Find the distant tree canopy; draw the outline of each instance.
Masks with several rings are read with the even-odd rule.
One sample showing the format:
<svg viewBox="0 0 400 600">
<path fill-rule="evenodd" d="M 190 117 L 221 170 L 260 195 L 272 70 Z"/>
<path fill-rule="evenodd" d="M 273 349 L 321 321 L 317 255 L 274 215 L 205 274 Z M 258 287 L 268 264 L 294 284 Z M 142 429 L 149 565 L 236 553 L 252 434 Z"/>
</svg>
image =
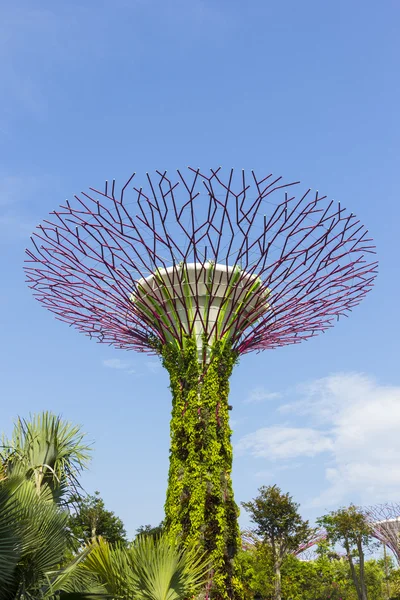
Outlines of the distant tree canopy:
<svg viewBox="0 0 400 600">
<path fill-rule="evenodd" d="M 75 498 L 76 511 L 69 517 L 69 528 L 76 541 L 81 545 L 86 544 L 100 536 L 110 543 L 117 543 L 127 544 L 126 532 L 122 520 L 111 511 L 106 509 L 103 500 L 100 496 L 100 494 L 97 490 L 93 495 L 89 495 L 82 498 Z"/>
<path fill-rule="evenodd" d="M 149 524 L 141 526 L 137 529 L 136 530 L 136 537 L 141 535 L 157 537 L 161 535 L 164 531 L 164 524 L 162 520 L 157 526 L 152 526 Z"/>
<path fill-rule="evenodd" d="M 99 492 L 83 498 L 75 493 L 81 489 L 78 476 L 84 465 L 87 447 L 80 429 L 49 413 L 41 413 L 28 420 L 18 419 L 12 438 L 6 439 L 0 457 L 0 600 L 107 600 L 114 598 L 153 600 L 203 598 L 210 581 L 210 562 L 198 547 L 182 548 L 164 534 L 164 524 L 139 526 L 134 542 L 128 544 L 123 523 L 112 511 L 106 509 Z M 319 525 L 324 527 L 327 535 L 319 544 L 313 560 L 301 560 L 293 553 L 316 532 L 299 515 L 297 504 L 276 486 L 260 487 L 259 496 L 243 505 L 250 514 L 256 535 L 245 532 L 242 548 L 235 558 L 235 575 L 238 592 L 236 600 L 400 600 L 400 569 L 387 552 L 378 560 L 365 558 L 366 548 L 375 549 L 370 527 L 362 511 L 353 505 L 329 513 L 318 520 Z M 211 587 L 210 600 L 218 599 Z M 73 513 L 68 514 L 67 506 L 75 507 Z"/>
<path fill-rule="evenodd" d="M 278 486 L 262 486 L 259 490 L 259 495 L 253 500 L 249 502 L 243 502 L 242 506 L 249 512 L 252 522 L 256 525 L 254 531 L 262 537 L 264 549 L 270 557 L 273 566 L 275 591 L 274 592 L 274 600 L 281 600 L 282 595 L 281 582 L 281 567 L 286 556 L 291 552 L 297 550 L 300 545 L 308 542 L 315 533 L 315 529 L 310 528 L 308 521 L 304 521 L 298 511 L 299 506 L 288 493 L 283 493 Z"/>
<path fill-rule="evenodd" d="M 358 600 L 367 600 L 368 596 L 366 580 L 365 563 L 365 548 L 372 542 L 372 533 L 371 528 L 364 514 L 358 509 L 353 504 L 348 507 L 342 508 L 325 515 L 318 520 L 319 524 L 326 529 L 328 536 L 328 541 L 333 545 L 340 543 L 345 550 Z"/>
<path fill-rule="evenodd" d="M 281 570 L 281 580 L 282 598 L 286 600 L 359 600 L 353 581 L 349 563 L 346 558 L 337 558 L 331 559 L 324 555 L 310 561 L 303 561 L 289 553 L 283 560 Z M 275 594 L 274 583 L 274 568 L 270 549 L 263 544 L 250 550 L 241 551 L 236 560 L 237 571 L 244 588 L 246 600 L 272 600 Z M 365 577 L 368 600 L 387 600 L 387 586 L 385 582 L 385 572 L 383 563 L 372 559 L 365 562 Z M 400 587 L 396 578 L 398 571 L 392 568 L 390 572 L 390 579 L 389 583 L 391 600 L 400 600 Z"/>
</svg>

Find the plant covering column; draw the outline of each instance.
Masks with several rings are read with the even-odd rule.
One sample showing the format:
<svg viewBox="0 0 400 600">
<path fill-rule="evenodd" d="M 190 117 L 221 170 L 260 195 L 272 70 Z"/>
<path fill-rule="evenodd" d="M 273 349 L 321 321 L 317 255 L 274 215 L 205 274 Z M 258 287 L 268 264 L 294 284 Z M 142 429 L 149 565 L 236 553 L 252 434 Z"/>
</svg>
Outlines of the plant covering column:
<svg viewBox="0 0 400 600">
<path fill-rule="evenodd" d="M 200 542 L 209 556 L 213 571 L 214 598 L 236 598 L 233 560 L 239 544 L 238 509 L 234 500 L 231 477 L 232 461 L 231 430 L 229 424 L 229 379 L 238 354 L 226 343 L 215 341 L 210 349 L 210 357 L 207 365 L 202 365 L 198 359 L 198 352 L 195 339 L 188 337 L 182 350 L 167 344 L 162 352 L 164 366 L 169 371 L 173 401 L 171 425 L 171 444 L 168 488 L 165 509 L 167 530 L 172 537 L 180 537 L 187 545 Z"/>
<path fill-rule="evenodd" d="M 310 189 L 298 189 L 299 182 L 287 182 L 270 174 L 259 176 L 254 172 L 192 169 L 185 172 L 158 171 L 141 179 L 133 175 L 119 188 L 114 181 L 105 183 L 104 191 L 92 188 L 68 200 L 39 225 L 33 234 L 31 247 L 27 251 L 26 279 L 38 301 L 61 320 L 98 341 L 126 349 L 160 354 L 170 374 L 173 397 L 171 459 L 166 509 L 170 535 L 179 534 L 185 543 L 201 540 L 215 569 L 213 598 L 232 598 L 234 583 L 232 560 L 238 543 L 237 512 L 230 485 L 232 456 L 228 418 L 228 383 L 233 364 L 239 355 L 298 343 L 330 328 L 341 317 L 348 314 L 372 288 L 378 264 L 367 257 L 376 250 L 360 220 L 343 206 Z"/>
</svg>

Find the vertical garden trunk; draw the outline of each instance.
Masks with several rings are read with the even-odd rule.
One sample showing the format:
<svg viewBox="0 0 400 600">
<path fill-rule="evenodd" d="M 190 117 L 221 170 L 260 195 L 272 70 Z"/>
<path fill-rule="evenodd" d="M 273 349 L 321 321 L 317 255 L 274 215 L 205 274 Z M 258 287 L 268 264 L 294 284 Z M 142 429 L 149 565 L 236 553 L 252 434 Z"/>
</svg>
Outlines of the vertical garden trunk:
<svg viewBox="0 0 400 600">
<path fill-rule="evenodd" d="M 231 480 L 232 458 L 231 434 L 228 409 L 229 378 L 237 356 L 228 345 L 216 341 L 210 349 L 208 363 L 205 367 L 199 362 L 196 341 L 188 337 L 183 350 L 168 345 L 164 347 L 163 354 L 164 365 L 169 372 L 173 399 L 171 426 L 171 444 L 169 478 L 166 505 L 166 528 L 171 536 L 180 538 L 186 544 L 201 543 L 210 559 L 210 564 L 213 571 L 212 598 L 236 598 L 233 560 L 239 544 L 238 509 L 234 500 Z"/>
</svg>

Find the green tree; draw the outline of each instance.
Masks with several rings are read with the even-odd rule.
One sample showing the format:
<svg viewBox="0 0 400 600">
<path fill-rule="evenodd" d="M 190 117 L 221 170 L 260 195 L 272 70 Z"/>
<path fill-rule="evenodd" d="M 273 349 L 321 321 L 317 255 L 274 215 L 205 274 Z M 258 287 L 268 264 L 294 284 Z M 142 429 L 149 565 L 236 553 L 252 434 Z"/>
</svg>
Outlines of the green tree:
<svg viewBox="0 0 400 600">
<path fill-rule="evenodd" d="M 106 509 L 103 500 L 100 496 L 100 494 L 97 490 L 93 495 L 89 495 L 85 497 L 77 497 L 73 500 L 76 507 L 75 512 L 71 514 L 68 524 L 70 530 L 75 540 L 80 546 L 95 540 L 96 536 L 100 536 L 111 543 L 116 543 L 127 544 L 126 533 L 122 520 L 111 511 Z"/>
<path fill-rule="evenodd" d="M 372 540 L 370 527 L 365 517 L 353 504 L 348 507 L 340 509 L 332 512 L 320 518 L 317 522 L 326 529 L 328 535 L 328 539 L 332 545 L 339 543 L 343 546 L 350 567 L 352 579 L 357 593 L 358 600 L 368 600 L 368 596 L 365 573 L 365 556 L 364 549 Z M 358 569 L 356 569 L 356 561 L 358 564 Z"/>
<path fill-rule="evenodd" d="M 249 512 L 252 522 L 256 525 L 255 532 L 262 537 L 264 546 L 270 550 L 274 576 L 274 600 L 281 600 L 282 596 L 281 569 L 284 558 L 290 553 L 298 549 L 301 544 L 308 542 L 315 533 L 315 529 L 310 528 L 308 521 L 304 521 L 298 511 L 299 506 L 288 493 L 284 494 L 278 486 L 262 486 L 259 490 L 259 495 L 253 500 L 249 502 L 243 502 L 242 506 Z"/>
<path fill-rule="evenodd" d="M 2 446 L 3 450 L 0 457 L 4 474 L 8 476 L 22 476 L 33 481 L 38 494 L 45 485 L 51 489 L 55 501 L 59 503 L 67 500 L 71 493 L 75 493 L 80 473 L 86 467 L 90 457 L 90 447 L 84 442 L 84 434 L 79 426 L 72 424 L 49 412 L 44 412 L 32 416 L 29 421 L 18 417 L 10 439 L 3 437 Z"/>
<path fill-rule="evenodd" d="M 0 600 L 57 600 L 61 597 L 78 599 L 89 598 L 88 593 L 99 588 L 93 587 L 89 573 L 80 573 L 80 562 L 86 557 L 88 550 L 83 551 L 66 564 L 71 538 L 67 527 L 68 515 L 65 505 L 72 491 L 79 485 L 78 476 L 89 460 L 89 448 L 84 442 L 84 436 L 79 427 L 70 424 L 50 413 L 46 412 L 32 417 L 29 421 L 18 418 L 10 439 L 3 438 L 2 452 L 0 456 Z"/>
<path fill-rule="evenodd" d="M 136 537 L 142 535 L 148 536 L 152 536 L 153 538 L 157 538 L 159 537 L 164 533 L 165 529 L 163 521 L 161 521 L 158 526 L 153 526 L 149 524 L 147 524 L 136 529 Z"/>
<path fill-rule="evenodd" d="M 242 596 L 247 599 L 253 598 L 255 586 L 254 587 L 255 573 L 255 557 L 256 547 L 251 548 L 240 549 L 235 558 L 235 571 L 242 590 Z"/>
<path fill-rule="evenodd" d="M 87 555 L 88 550 L 75 557 L 69 564 L 61 567 L 68 548 L 69 538 L 67 527 L 68 514 L 53 501 L 52 490 L 47 486 L 42 486 L 40 496 L 33 482 L 20 477 L 11 476 L 0 481 L 0 600 L 58 600 L 61 594 L 66 599 L 82 599 L 88 597 L 83 592 L 100 591 L 91 575 L 80 571 L 80 564 Z"/>
<path fill-rule="evenodd" d="M 288 554 L 283 560 L 281 570 L 282 580 L 282 597 L 287 600 L 357 600 L 357 595 L 352 579 L 349 562 L 345 557 L 333 558 L 329 557 L 329 553 L 324 553 L 315 560 L 307 561 L 300 560 L 292 554 Z M 237 568 L 244 591 L 246 600 L 272 600 L 274 596 L 274 575 L 272 555 L 269 547 L 262 543 L 245 551 L 240 552 L 237 557 Z M 384 569 L 381 561 L 370 560 L 365 562 L 365 576 L 368 595 L 369 600 L 386 600 L 384 581 Z M 397 599 L 394 592 L 395 571 L 393 575 L 392 596 Z"/>
<path fill-rule="evenodd" d="M 400 569 L 394 569 L 390 571 L 389 580 L 388 580 L 390 591 L 390 600 L 400 600 Z"/>
</svg>

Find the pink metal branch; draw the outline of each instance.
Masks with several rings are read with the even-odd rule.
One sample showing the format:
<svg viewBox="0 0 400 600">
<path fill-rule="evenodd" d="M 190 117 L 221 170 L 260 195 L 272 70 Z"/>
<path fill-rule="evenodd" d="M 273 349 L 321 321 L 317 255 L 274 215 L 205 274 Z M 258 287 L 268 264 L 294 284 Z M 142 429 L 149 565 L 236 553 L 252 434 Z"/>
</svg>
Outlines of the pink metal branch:
<svg viewBox="0 0 400 600">
<path fill-rule="evenodd" d="M 326 531 L 320 530 L 315 533 L 307 542 L 300 545 L 292 554 L 298 556 L 314 547 L 327 538 Z"/>
<path fill-rule="evenodd" d="M 181 343 L 184 332 L 170 316 L 167 323 L 154 325 L 159 315 L 142 313 L 129 298 L 137 291 L 137 281 L 154 273 L 156 269 L 172 267 L 175 274 L 181 262 L 204 264 L 209 261 L 242 268 L 241 283 L 251 285 L 245 274 L 259 276 L 262 282 L 252 315 L 229 324 L 233 347 L 240 353 L 263 350 L 302 341 L 330 328 L 339 317 L 346 316 L 368 293 L 376 276 L 377 263 L 369 259 L 374 247 L 364 228 L 355 216 L 336 203 L 308 190 L 295 195 L 299 182 L 287 183 L 270 175 L 259 179 L 253 171 L 247 179 L 244 171 L 237 177 L 232 169 L 224 179 L 219 168 L 207 174 L 190 167 L 185 177 L 180 171 L 171 176 L 158 170 L 153 178 L 147 175 L 142 185 L 136 185 L 134 175 L 125 183 L 117 195 L 115 181 L 106 184 L 104 192 L 91 188 L 54 212 L 34 232 L 25 269 L 28 283 L 37 299 L 59 319 L 72 325 L 85 334 L 117 347 L 154 353 L 154 345 L 148 341 L 155 337 L 163 344 L 169 332 Z M 232 307 L 239 288 L 233 290 Z M 271 293 L 265 301 L 267 289 Z"/>
<path fill-rule="evenodd" d="M 363 511 L 371 527 L 373 536 L 388 547 L 393 553 L 400 566 L 400 503 L 391 503 L 368 507 Z"/>
</svg>

